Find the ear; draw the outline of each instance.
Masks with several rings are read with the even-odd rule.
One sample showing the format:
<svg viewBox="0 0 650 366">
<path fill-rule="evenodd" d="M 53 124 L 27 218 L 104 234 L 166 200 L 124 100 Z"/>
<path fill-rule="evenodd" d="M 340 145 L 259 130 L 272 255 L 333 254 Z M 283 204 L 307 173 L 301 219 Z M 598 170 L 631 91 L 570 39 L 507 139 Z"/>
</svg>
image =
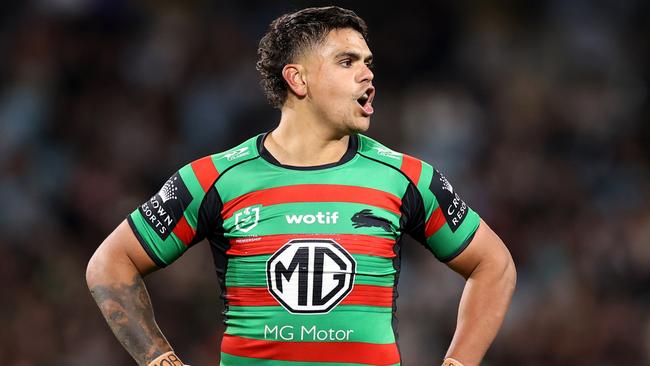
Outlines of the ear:
<svg viewBox="0 0 650 366">
<path fill-rule="evenodd" d="M 304 69 L 302 65 L 298 64 L 288 64 L 283 67 L 282 73 L 283 77 L 287 83 L 291 91 L 300 98 L 304 98 L 307 94 L 307 87 L 305 79 Z"/>
</svg>

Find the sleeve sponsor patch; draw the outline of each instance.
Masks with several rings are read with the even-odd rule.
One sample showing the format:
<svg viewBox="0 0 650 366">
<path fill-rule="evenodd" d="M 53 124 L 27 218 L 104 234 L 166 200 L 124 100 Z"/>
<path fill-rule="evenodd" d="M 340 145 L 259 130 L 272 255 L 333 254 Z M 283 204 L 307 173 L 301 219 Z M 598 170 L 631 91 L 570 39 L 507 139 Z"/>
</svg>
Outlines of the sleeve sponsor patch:
<svg viewBox="0 0 650 366">
<path fill-rule="evenodd" d="M 454 233 L 460 226 L 466 217 L 469 211 L 466 204 L 454 190 L 452 186 L 446 178 L 437 170 L 435 170 L 429 188 L 436 198 L 447 223 Z"/>
<path fill-rule="evenodd" d="M 192 197 L 190 193 L 178 172 L 171 176 L 156 195 L 141 205 L 138 209 L 150 226 L 162 240 L 165 240 L 170 234 L 182 217 L 185 209 L 192 201 Z"/>
</svg>

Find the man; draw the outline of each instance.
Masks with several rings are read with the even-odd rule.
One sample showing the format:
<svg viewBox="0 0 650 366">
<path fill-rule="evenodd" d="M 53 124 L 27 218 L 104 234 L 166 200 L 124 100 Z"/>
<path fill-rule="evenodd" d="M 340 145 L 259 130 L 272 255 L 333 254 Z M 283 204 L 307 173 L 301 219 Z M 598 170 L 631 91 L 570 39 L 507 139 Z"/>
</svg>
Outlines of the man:
<svg viewBox="0 0 650 366">
<path fill-rule="evenodd" d="M 338 365 L 342 364 L 395 365 L 400 363 L 395 325 L 396 287 L 400 266 L 400 238 L 408 233 L 432 251 L 435 256 L 467 279 L 459 308 L 457 327 L 443 365 L 478 365 L 499 330 L 514 289 L 515 271 L 511 256 L 499 237 L 462 201 L 446 178 L 429 164 L 389 149 L 360 133 L 369 128 L 374 92 L 371 54 L 366 42 L 366 23 L 351 11 L 335 7 L 305 9 L 276 19 L 260 42 L 258 68 L 268 100 L 282 111 L 279 125 L 272 132 L 256 136 L 225 152 L 198 159 L 177 171 L 156 195 L 139 207 L 106 238 L 88 264 L 87 283 L 112 331 L 139 365 L 182 365 L 155 322 L 142 276 L 172 263 L 190 247 L 207 237 L 211 246 L 225 304 L 226 329 L 221 346 L 221 365 Z"/>
</svg>

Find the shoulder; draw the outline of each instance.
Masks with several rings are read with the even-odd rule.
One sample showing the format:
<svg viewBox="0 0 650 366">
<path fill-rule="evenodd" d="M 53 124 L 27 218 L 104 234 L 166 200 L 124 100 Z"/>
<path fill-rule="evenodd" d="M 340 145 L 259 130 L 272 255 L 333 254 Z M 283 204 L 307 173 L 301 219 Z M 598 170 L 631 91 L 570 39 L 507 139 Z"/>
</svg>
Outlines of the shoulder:
<svg viewBox="0 0 650 366">
<path fill-rule="evenodd" d="M 211 155 L 210 158 L 221 175 L 231 168 L 244 162 L 257 158 L 259 154 L 257 146 L 258 141 L 261 135 L 256 135 L 237 145 L 225 151 Z"/>
<path fill-rule="evenodd" d="M 257 135 L 227 150 L 199 158 L 186 165 L 181 171 L 186 170 L 194 175 L 199 183 L 205 191 L 214 184 L 218 178 L 233 168 L 240 164 L 258 157 L 259 155 L 256 144 L 260 135 Z"/>
<path fill-rule="evenodd" d="M 221 175 L 231 168 L 241 163 L 255 158 L 259 156 L 258 150 L 256 145 L 260 135 L 257 135 L 227 150 L 209 155 L 195 160 L 190 164 L 193 166 L 208 166 L 212 165 L 216 170 Z"/>
<path fill-rule="evenodd" d="M 360 155 L 377 162 L 391 167 L 399 171 L 415 185 L 417 186 L 423 174 L 433 170 L 431 165 L 417 158 L 401 152 L 394 150 L 367 136 L 359 134 L 359 151 Z"/>
</svg>

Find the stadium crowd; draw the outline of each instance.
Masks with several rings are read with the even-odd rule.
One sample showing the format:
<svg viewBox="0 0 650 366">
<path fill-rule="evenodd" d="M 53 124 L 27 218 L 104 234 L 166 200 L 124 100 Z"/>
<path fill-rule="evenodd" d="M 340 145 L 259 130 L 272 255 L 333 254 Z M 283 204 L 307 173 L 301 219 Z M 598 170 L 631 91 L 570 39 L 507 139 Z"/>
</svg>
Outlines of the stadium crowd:
<svg viewBox="0 0 650 366">
<path fill-rule="evenodd" d="M 391 147 L 431 162 L 446 174 L 457 191 L 497 231 L 509 247 L 518 269 L 518 284 L 506 322 L 485 360 L 484 365 L 650 365 L 650 7 L 643 1 L 614 2 L 577 0 L 555 1 L 408 3 L 387 10 L 370 2 L 341 2 L 367 20 L 375 59 L 376 111 L 369 134 Z M 0 275 L 5 300 L 0 303 L 0 361 L 12 366 L 61 365 L 71 366 L 128 364 L 129 359 L 105 324 L 86 287 L 84 277 L 86 262 L 100 242 L 129 212 L 151 196 L 177 168 L 198 157 L 230 148 L 252 134 L 273 129 L 280 115 L 267 104 L 257 85 L 256 46 L 269 21 L 285 11 L 321 2 L 301 2 L 290 7 L 259 1 L 235 2 L 144 2 L 82 0 L 19 2 L 3 5 L 0 21 Z M 179 355 L 193 365 L 218 365 L 221 303 L 208 246 L 199 244 L 175 264 L 148 277 L 147 281 L 159 324 Z M 398 304 L 400 345 L 405 365 L 429 365 L 441 360 L 453 332 L 463 280 L 410 239 L 404 242 Z"/>
</svg>

